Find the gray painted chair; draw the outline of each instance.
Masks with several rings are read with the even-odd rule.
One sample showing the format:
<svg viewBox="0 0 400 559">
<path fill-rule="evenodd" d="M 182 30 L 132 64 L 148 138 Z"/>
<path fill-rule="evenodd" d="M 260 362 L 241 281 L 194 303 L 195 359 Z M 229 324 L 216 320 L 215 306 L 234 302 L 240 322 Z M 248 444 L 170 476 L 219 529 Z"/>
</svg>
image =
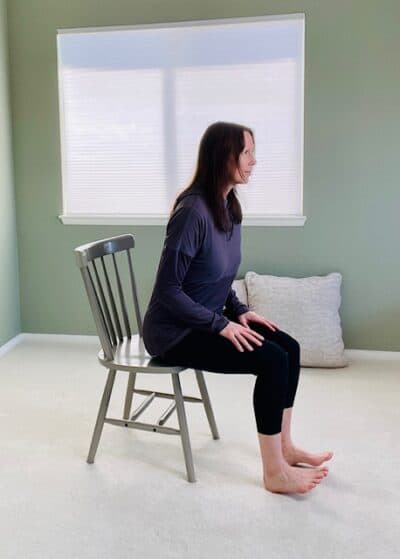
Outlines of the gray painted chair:
<svg viewBox="0 0 400 559">
<path fill-rule="evenodd" d="M 200 369 L 195 371 L 201 397 L 183 396 L 179 375 L 185 368 L 181 366 L 170 366 L 155 358 L 151 358 L 145 349 L 142 337 L 143 331 L 132 261 L 131 251 L 135 244 L 133 235 L 127 234 L 90 243 L 76 248 L 75 253 L 83 279 L 102 348 L 98 355 L 99 361 L 109 371 L 96 422 L 87 460 L 88 463 L 93 463 L 103 428 L 105 423 L 125 427 L 166 434 L 180 435 L 185 459 L 188 481 L 192 482 L 196 481 L 186 416 L 184 402 L 203 403 L 214 440 L 219 436 L 203 373 Z M 129 373 L 123 415 L 122 419 L 106 417 L 117 370 Z M 150 373 L 171 374 L 174 394 L 135 388 L 136 373 Z M 155 424 L 136 421 L 156 397 L 173 401 Z M 179 429 L 168 427 L 164 425 L 176 409 Z M 132 412 L 132 402 L 134 393 L 146 396 L 145 400 Z M 132 315 L 136 316 L 138 334 L 132 334 L 131 319 Z"/>
</svg>

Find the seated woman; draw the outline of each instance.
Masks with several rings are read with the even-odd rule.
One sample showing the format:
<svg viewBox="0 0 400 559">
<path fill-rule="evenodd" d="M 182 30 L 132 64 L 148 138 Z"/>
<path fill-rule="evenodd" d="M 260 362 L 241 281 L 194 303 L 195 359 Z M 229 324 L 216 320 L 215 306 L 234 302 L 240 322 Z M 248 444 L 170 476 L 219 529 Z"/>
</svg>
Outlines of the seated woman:
<svg viewBox="0 0 400 559">
<path fill-rule="evenodd" d="M 255 162 L 253 132 L 248 128 L 237 124 L 218 122 L 208 127 L 201 139 L 196 172 L 190 184 L 176 199 L 167 227 L 166 236 L 151 300 L 144 319 L 144 343 L 149 353 L 170 363 L 207 371 L 231 374 L 244 373 L 256 375 L 253 402 L 262 460 L 265 488 L 273 492 L 290 493 L 304 493 L 317 486 L 327 474 L 329 469 L 320 466 L 332 457 L 331 451 L 313 455 L 294 446 L 290 433 L 292 410 L 298 383 L 300 367 L 300 350 L 298 342 L 267 319 L 253 312 L 240 302 L 231 286 L 240 264 L 240 247 L 242 212 L 234 186 L 247 184 Z M 294 467 L 300 463 L 309 464 L 311 468 Z"/>
</svg>

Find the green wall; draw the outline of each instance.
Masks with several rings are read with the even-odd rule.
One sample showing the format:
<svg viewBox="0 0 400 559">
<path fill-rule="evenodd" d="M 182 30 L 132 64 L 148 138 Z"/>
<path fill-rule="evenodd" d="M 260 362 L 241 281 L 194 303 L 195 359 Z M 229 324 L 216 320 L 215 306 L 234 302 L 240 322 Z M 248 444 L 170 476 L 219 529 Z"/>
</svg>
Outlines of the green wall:
<svg viewBox="0 0 400 559">
<path fill-rule="evenodd" d="M 12 166 L 11 137 L 9 98 L 6 7 L 4 0 L 0 0 L 0 346 L 20 332 L 20 316 L 19 301 L 17 243 L 15 212 L 14 192 Z"/>
<path fill-rule="evenodd" d="M 98 0 L 9 0 L 9 35 L 19 247 L 21 278 L 22 328 L 25 332 L 94 333 L 81 281 L 72 254 L 73 247 L 84 242 L 127 231 L 136 234 L 138 278 L 143 307 L 148 300 L 163 240 L 163 227 L 67 226 L 60 224 L 56 216 L 61 213 L 61 184 L 56 57 L 56 28 L 99 26 L 304 12 L 306 16 L 306 45 L 304 205 L 307 221 L 304 227 L 256 227 L 243 229 L 243 260 L 239 275 L 250 269 L 263 273 L 300 276 L 339 271 L 344 276 L 342 315 L 346 347 L 400 351 L 398 327 L 400 320 L 400 258 L 398 253 L 400 192 L 398 159 L 400 108 L 399 98 L 400 4 L 397 0 L 290 0 L 249 0 L 245 3 L 234 0 L 150 0 L 146 1 L 116 0 L 109 2 Z"/>
</svg>

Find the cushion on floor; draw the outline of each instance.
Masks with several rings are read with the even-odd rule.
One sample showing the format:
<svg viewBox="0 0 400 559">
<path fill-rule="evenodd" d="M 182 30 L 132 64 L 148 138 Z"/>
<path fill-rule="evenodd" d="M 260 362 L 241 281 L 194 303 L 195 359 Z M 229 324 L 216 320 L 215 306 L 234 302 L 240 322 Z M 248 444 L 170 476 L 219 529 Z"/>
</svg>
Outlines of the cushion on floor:
<svg viewBox="0 0 400 559">
<path fill-rule="evenodd" d="M 247 305 L 248 304 L 247 295 L 247 291 L 246 284 L 244 279 L 238 279 L 240 280 L 235 280 L 232 285 L 232 287 L 240 301 L 245 304 Z"/>
<path fill-rule="evenodd" d="M 343 367 L 348 364 L 344 354 L 344 348 L 339 311 L 341 300 L 340 292 L 342 277 L 340 273 L 331 273 L 325 276 L 317 276 L 302 278 L 280 277 L 268 275 L 260 275 L 251 271 L 246 274 L 245 279 L 247 290 L 248 304 L 250 309 L 276 322 L 278 326 L 296 339 L 301 347 L 301 365 L 307 367 Z"/>
</svg>

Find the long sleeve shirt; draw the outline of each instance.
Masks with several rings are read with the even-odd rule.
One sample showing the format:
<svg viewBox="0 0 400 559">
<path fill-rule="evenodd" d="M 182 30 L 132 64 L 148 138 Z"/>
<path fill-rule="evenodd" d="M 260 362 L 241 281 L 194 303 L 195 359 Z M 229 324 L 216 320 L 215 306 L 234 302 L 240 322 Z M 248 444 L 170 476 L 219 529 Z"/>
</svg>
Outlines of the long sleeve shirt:
<svg viewBox="0 0 400 559">
<path fill-rule="evenodd" d="M 152 355 L 160 356 L 177 343 L 192 330 L 196 329 L 217 333 L 229 323 L 227 316 L 235 317 L 247 311 L 248 307 L 240 302 L 231 286 L 239 267 L 241 256 L 240 247 L 241 237 L 240 224 L 234 224 L 231 232 L 227 233 L 219 230 L 216 226 L 212 215 L 201 193 L 193 191 L 186 194 L 175 209 L 168 223 L 166 235 L 152 296 L 144 320 L 144 341 L 147 351 Z"/>
</svg>

